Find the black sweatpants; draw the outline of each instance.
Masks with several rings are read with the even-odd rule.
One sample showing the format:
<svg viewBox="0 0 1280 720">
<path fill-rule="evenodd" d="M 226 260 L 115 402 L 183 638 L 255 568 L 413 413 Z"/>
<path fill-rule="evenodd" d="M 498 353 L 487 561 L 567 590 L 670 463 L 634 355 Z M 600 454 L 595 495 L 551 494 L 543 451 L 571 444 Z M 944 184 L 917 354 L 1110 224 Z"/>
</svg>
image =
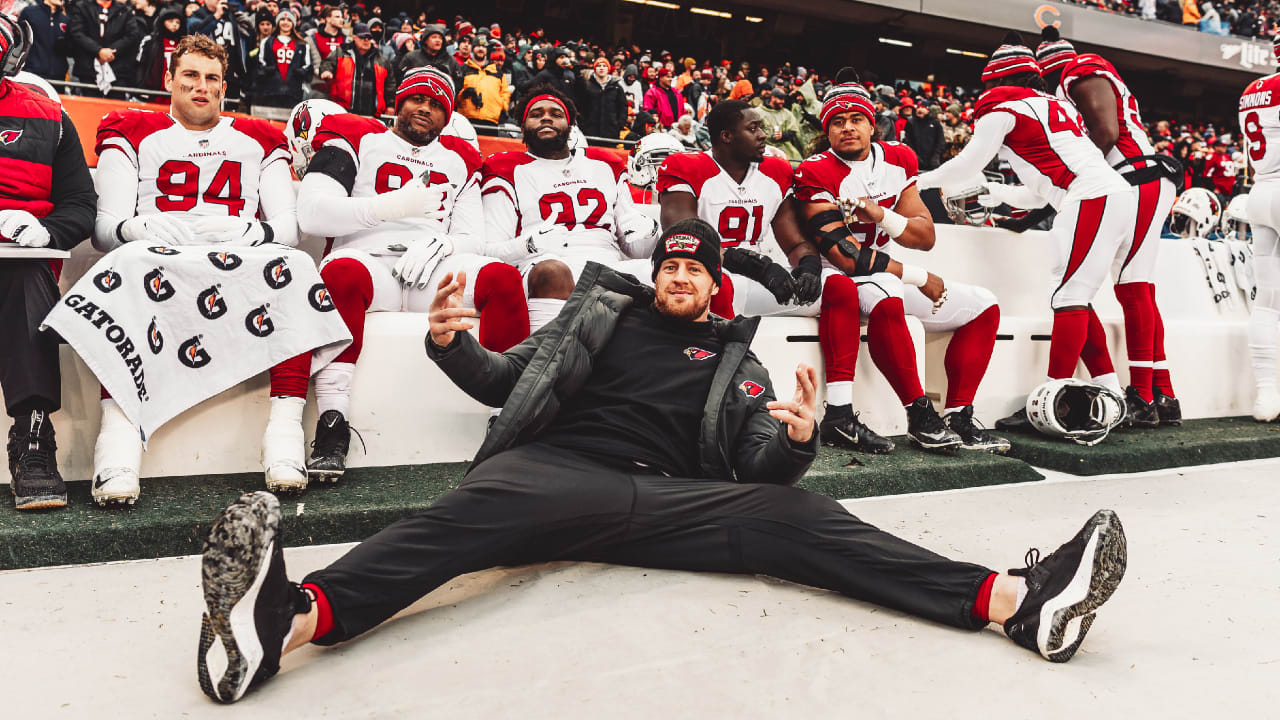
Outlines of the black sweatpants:
<svg viewBox="0 0 1280 720">
<path fill-rule="evenodd" d="M 421 513 L 393 524 L 360 544 L 331 565 L 303 579 L 322 588 L 333 610 L 334 630 L 316 642 L 327 646 L 362 634 L 455 576 L 488 568 L 560 560 L 591 561 L 643 567 L 765 575 L 830 590 L 959 628 L 976 629 L 987 624 L 970 615 L 980 586 L 992 571 L 978 565 L 952 561 L 862 522 L 831 498 L 791 487 L 629 474 L 601 466 L 581 456 L 535 443 L 497 454 L 474 469 L 459 486 Z"/>
<path fill-rule="evenodd" d="M 59 299 L 59 292 L 53 272 L 47 261 L 0 261 L 0 383 L 8 414 L 14 417 L 27 414 L 34 410 L 55 411 L 60 408 L 61 386 L 57 336 L 50 332 L 40 332 L 38 328 Z"/>
</svg>

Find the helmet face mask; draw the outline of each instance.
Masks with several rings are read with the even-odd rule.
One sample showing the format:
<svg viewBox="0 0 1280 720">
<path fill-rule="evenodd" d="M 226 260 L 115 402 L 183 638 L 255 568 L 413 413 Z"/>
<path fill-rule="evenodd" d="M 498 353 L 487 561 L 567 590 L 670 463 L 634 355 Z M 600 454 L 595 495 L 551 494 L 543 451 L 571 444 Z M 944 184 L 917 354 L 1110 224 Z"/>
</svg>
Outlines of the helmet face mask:
<svg viewBox="0 0 1280 720">
<path fill-rule="evenodd" d="M 982 226 L 990 226 L 994 208 L 987 207 L 979 201 L 980 197 L 987 194 L 985 183 L 989 181 L 986 176 L 976 175 L 968 181 L 940 188 L 940 192 L 943 205 L 952 222 L 958 225 Z"/>
<path fill-rule="evenodd" d="M 636 146 L 633 154 L 628 161 L 629 182 L 638 187 L 651 187 L 657 182 L 657 170 L 669 155 L 685 151 L 684 147 L 674 138 L 664 133 L 654 133 L 643 137 Z"/>
<path fill-rule="evenodd" d="M 1224 240 L 1248 241 L 1251 235 L 1247 211 L 1248 194 L 1234 196 L 1226 206 L 1221 218 L 1220 232 Z"/>
<path fill-rule="evenodd" d="M 12 77 L 22 70 L 33 43 L 32 31 L 29 25 L 24 21 L 19 21 L 6 14 L 0 14 L 0 22 L 6 26 L 0 30 L 13 35 L 13 40 L 5 50 L 0 61 L 0 74 L 4 77 Z"/>
<path fill-rule="evenodd" d="M 1028 395 L 1025 406 L 1029 421 L 1041 433 L 1054 437 L 1063 437 L 1081 445 L 1092 446 L 1104 440 L 1112 429 L 1125 419 L 1126 410 L 1125 399 L 1113 390 L 1090 382 L 1073 378 L 1050 380 L 1035 389 Z"/>
</svg>

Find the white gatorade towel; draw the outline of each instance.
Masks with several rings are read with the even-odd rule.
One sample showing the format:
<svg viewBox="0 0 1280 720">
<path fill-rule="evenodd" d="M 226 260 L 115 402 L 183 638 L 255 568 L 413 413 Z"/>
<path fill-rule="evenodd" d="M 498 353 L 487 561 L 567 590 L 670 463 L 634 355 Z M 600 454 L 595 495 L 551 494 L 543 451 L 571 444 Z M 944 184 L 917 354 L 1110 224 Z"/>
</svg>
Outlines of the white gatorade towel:
<svg viewBox="0 0 1280 720">
<path fill-rule="evenodd" d="M 291 248 L 272 244 L 255 247 L 196 246 L 172 247 L 132 242 L 106 255 L 64 295 L 44 321 L 71 345 L 146 438 L 168 420 L 200 402 L 296 355 L 319 348 L 344 347 L 352 340 L 309 255 Z"/>
</svg>

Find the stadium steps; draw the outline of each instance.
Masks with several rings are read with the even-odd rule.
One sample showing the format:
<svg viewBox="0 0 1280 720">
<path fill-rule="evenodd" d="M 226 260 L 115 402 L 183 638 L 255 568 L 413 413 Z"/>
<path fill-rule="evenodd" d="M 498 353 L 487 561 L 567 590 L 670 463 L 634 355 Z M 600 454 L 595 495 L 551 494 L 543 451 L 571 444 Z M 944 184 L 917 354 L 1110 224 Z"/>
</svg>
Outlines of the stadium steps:
<svg viewBox="0 0 1280 720">
<path fill-rule="evenodd" d="M 102 509 L 92 506 L 88 482 L 69 482 L 69 507 L 45 513 L 18 513 L 10 507 L 0 508 L 0 570 L 199 554 L 209 523 L 240 493 L 264 488 L 261 472 L 197 477 L 192 476 L 143 479 L 141 497 L 135 507 Z M 317 484 L 298 496 L 280 496 L 286 519 L 285 542 L 291 546 L 359 541 L 397 520 L 423 508 L 461 481 L 467 463 L 438 464 L 351 469 L 337 485 Z M 908 445 L 906 437 L 898 437 L 899 449 L 889 456 L 870 456 L 824 448 L 800 487 L 841 499 L 1040 480 L 1042 475 L 1021 461 L 980 453 L 946 456 L 929 455 Z"/>
</svg>

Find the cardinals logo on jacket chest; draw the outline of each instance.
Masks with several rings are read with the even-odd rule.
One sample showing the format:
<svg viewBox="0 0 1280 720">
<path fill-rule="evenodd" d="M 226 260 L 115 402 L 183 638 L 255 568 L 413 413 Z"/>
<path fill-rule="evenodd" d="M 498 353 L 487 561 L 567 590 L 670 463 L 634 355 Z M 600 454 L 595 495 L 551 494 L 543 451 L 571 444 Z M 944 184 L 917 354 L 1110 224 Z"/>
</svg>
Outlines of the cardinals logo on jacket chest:
<svg viewBox="0 0 1280 720">
<path fill-rule="evenodd" d="M 760 396 L 764 391 L 764 387 L 752 381 L 747 380 L 742 382 L 739 386 L 739 388 L 747 397 L 754 398 Z"/>
<path fill-rule="evenodd" d="M 689 360 L 699 361 L 709 359 L 714 357 L 718 354 L 698 347 L 691 346 L 684 349 L 683 352 Z"/>
</svg>

